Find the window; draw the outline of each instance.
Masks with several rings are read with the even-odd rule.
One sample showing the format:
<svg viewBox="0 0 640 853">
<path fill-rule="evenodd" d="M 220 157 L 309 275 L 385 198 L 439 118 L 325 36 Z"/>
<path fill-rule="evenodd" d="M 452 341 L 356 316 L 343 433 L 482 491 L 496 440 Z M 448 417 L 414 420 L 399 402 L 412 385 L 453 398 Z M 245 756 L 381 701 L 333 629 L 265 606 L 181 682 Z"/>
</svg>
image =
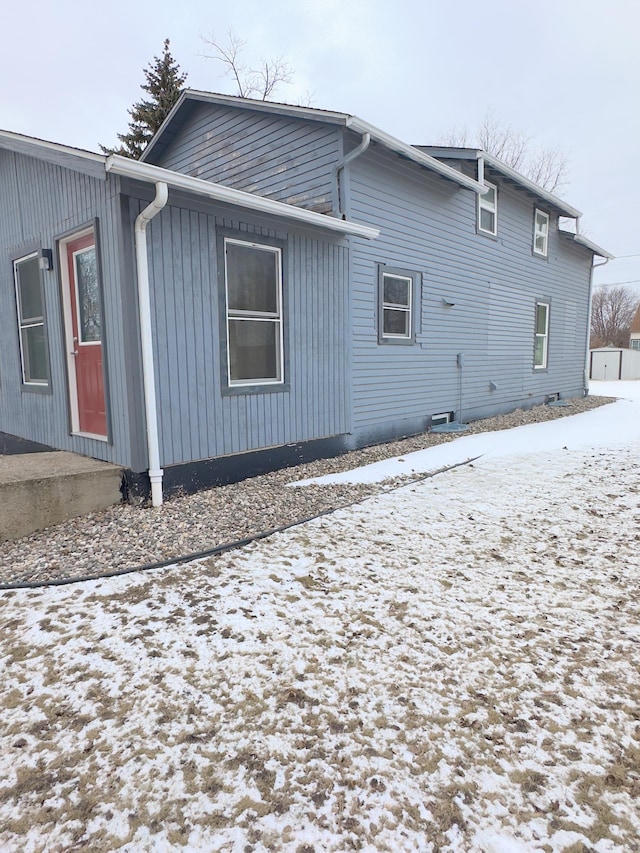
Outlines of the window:
<svg viewBox="0 0 640 853">
<path fill-rule="evenodd" d="M 38 254 L 34 253 L 14 261 L 14 271 L 22 376 L 23 385 L 49 387 L 49 371 L 42 285 Z"/>
<path fill-rule="evenodd" d="M 548 253 L 549 216 L 546 212 L 536 209 L 534 219 L 534 227 L 533 250 L 534 254 L 546 257 Z"/>
<path fill-rule="evenodd" d="M 283 383 L 282 278 L 281 249 L 271 246 L 229 239 L 224 239 L 225 261 L 226 313 L 227 337 L 228 380 L 230 386 Z"/>
<path fill-rule="evenodd" d="M 415 294 L 417 274 L 407 271 L 384 266 L 380 266 L 378 276 L 379 291 L 378 336 L 379 343 L 404 344 L 411 343 L 414 339 Z"/>
<path fill-rule="evenodd" d="M 630 341 L 630 348 L 633 350 L 639 350 L 640 352 L 640 339 L 634 339 Z"/>
<path fill-rule="evenodd" d="M 497 187 L 485 181 L 485 185 L 489 188 L 488 192 L 483 195 L 478 194 L 478 217 L 477 226 L 479 231 L 486 234 L 497 235 Z"/>
<path fill-rule="evenodd" d="M 536 302 L 535 326 L 534 347 L 534 368 L 541 369 L 547 367 L 548 353 L 549 306 L 547 302 Z"/>
</svg>

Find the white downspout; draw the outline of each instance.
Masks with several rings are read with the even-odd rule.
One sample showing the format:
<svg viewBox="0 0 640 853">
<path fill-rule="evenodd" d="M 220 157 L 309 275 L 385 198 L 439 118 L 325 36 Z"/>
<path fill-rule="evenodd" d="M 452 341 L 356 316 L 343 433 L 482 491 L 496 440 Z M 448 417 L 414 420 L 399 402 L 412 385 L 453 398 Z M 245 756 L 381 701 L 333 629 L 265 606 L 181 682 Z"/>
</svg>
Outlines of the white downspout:
<svg viewBox="0 0 640 853">
<path fill-rule="evenodd" d="M 589 291 L 588 323 L 587 328 L 586 362 L 585 366 L 584 377 L 585 396 L 588 395 L 590 374 L 590 340 L 591 330 L 592 308 L 593 286 L 593 271 L 597 268 L 604 266 L 609 262 L 610 258 L 605 258 L 601 264 L 594 264 L 595 258 L 593 258 L 590 272 Z M 579 217 L 576 224 L 579 225 Z"/>
<path fill-rule="evenodd" d="M 346 165 L 366 151 L 371 143 L 371 136 L 369 132 L 362 133 L 362 138 L 359 145 L 342 158 L 340 162 L 334 167 L 334 180 L 337 202 L 337 216 L 343 215 L 343 206 L 341 202 L 340 181 L 340 174 Z"/>
<path fill-rule="evenodd" d="M 147 224 L 166 206 L 168 199 L 168 185 L 163 182 L 157 182 L 155 199 L 137 216 L 135 223 L 135 240 L 138 287 L 138 297 L 142 354 L 143 377 L 149 473 L 153 508 L 161 506 L 163 501 L 162 490 L 163 471 L 160 467 L 158 424 L 155 388 L 155 375 L 153 353 L 150 294 L 146 230 Z"/>
</svg>

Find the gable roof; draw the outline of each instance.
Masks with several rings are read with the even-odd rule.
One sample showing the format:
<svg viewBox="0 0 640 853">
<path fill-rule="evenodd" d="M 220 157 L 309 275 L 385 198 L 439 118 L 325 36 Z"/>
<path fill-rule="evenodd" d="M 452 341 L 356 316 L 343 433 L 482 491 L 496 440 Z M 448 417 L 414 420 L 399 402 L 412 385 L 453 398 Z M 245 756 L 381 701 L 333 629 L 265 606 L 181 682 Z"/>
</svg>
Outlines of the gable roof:
<svg viewBox="0 0 640 853">
<path fill-rule="evenodd" d="M 640 305 L 639 305 L 631 323 L 629 331 L 632 333 L 640 333 Z"/>
<path fill-rule="evenodd" d="M 374 240 L 379 234 L 379 229 L 316 212 L 183 174 L 117 155 L 107 156 L 7 131 L 0 130 L 0 148 L 33 157 L 105 180 L 109 172 L 136 180 L 155 184 L 160 182 L 165 183 L 171 188 L 243 208 L 343 234 L 351 234 Z"/>
<path fill-rule="evenodd" d="M 147 162 L 150 158 L 158 159 L 169 144 L 178 134 L 184 122 L 199 103 L 205 103 L 214 106 L 228 106 L 341 126 L 361 134 L 368 133 L 373 141 L 461 186 L 480 194 L 486 193 L 486 187 L 416 147 L 406 143 L 354 115 L 268 101 L 257 100 L 187 89 L 182 92 L 179 99 L 141 156 L 141 160 Z"/>
</svg>

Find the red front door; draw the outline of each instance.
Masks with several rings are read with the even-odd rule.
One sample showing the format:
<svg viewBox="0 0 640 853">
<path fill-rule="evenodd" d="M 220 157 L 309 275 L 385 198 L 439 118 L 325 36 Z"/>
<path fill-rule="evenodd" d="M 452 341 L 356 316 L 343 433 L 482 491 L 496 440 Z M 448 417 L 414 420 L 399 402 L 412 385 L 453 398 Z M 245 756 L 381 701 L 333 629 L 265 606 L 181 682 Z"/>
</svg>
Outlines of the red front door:
<svg viewBox="0 0 640 853">
<path fill-rule="evenodd" d="M 101 300 L 94 235 L 89 233 L 66 244 L 67 256 L 75 368 L 79 431 L 106 437 L 107 430 L 102 355 L 102 323 Z"/>
</svg>

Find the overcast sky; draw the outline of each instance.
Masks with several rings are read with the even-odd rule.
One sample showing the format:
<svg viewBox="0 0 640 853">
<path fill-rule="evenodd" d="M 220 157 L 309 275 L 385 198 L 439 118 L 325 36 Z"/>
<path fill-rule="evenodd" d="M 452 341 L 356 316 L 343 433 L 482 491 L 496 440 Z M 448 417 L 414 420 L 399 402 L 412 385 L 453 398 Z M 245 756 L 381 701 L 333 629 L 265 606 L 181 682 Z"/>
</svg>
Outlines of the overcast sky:
<svg viewBox="0 0 640 853">
<path fill-rule="evenodd" d="M 127 109 L 140 98 L 144 67 L 161 51 L 166 37 L 191 87 L 236 94 L 219 63 L 202 58 L 201 34 L 213 33 L 223 41 L 229 28 L 247 40 L 247 62 L 283 55 L 295 71 L 295 83 L 278 90 L 277 99 L 297 103 L 311 95 L 311 106 L 353 113 L 411 144 L 431 144 L 454 126 L 474 129 L 489 110 L 506 123 L 529 131 L 536 145 L 563 148 L 569 156 L 569 182 L 561 194 L 584 214 L 583 232 L 620 258 L 596 273 L 596 283 L 631 282 L 640 295 L 640 4 L 635 0 L 538 0 L 534 3 L 518 3 L 513 0 L 448 0 L 241 0 L 236 3 L 199 0 L 112 1 L 107 4 L 81 4 L 76 0 L 22 0 L 10 4 L 5 0 L 0 31 L 0 124 L 2 128 L 92 150 L 116 142 L 116 133 L 128 129 Z"/>
</svg>

